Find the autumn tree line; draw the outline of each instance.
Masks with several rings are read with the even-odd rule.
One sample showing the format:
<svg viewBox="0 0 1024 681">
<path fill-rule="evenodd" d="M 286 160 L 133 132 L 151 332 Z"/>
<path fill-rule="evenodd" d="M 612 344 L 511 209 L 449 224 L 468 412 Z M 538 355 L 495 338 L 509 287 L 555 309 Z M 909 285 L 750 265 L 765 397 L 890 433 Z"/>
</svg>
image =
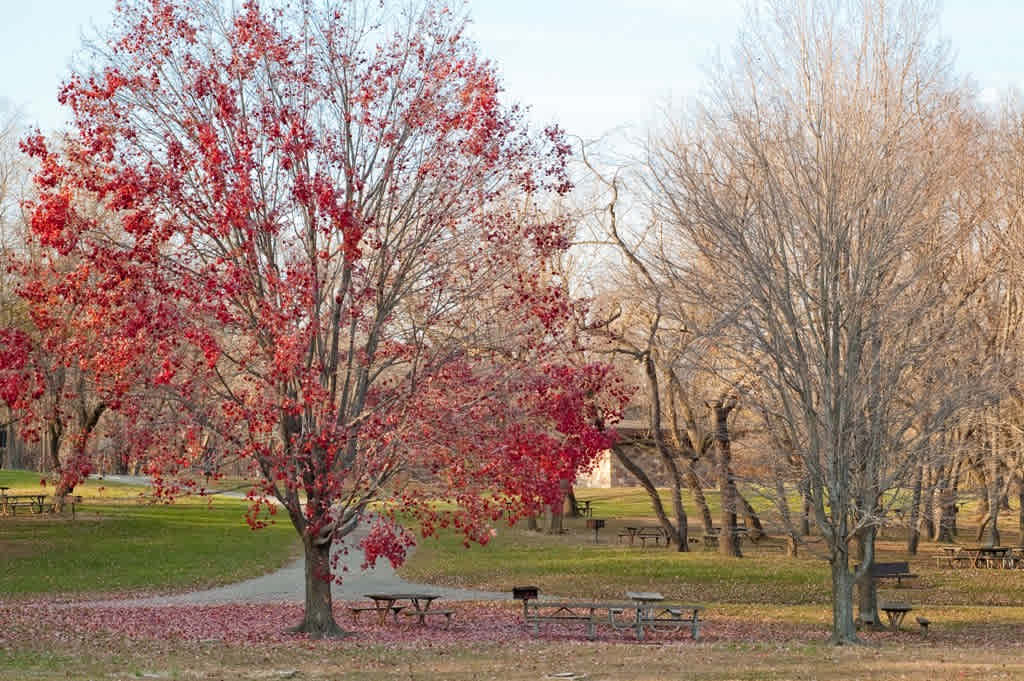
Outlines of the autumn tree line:
<svg viewBox="0 0 1024 681">
<path fill-rule="evenodd" d="M 721 553 L 741 557 L 737 530 L 783 533 L 794 556 L 810 534 L 821 536 L 831 565 L 835 641 L 855 641 L 854 584 L 861 616 L 877 612 L 868 571 L 880 527 L 905 525 L 911 553 L 921 540 L 955 541 L 962 501 L 979 499 L 978 541 L 1000 543 L 1000 520 L 1015 509 L 1024 533 L 1020 344 L 1024 112 L 1015 93 L 984 105 L 937 35 L 938 8 L 927 0 L 770 0 L 753 8 L 733 50 L 711 69 L 705 93 L 676 107 L 622 158 L 621 141 L 577 141 L 555 126 L 539 130 L 502 94 L 497 70 L 463 34 L 466 18 L 435 3 L 301 2 L 286 8 L 251 2 L 229 11 L 219 3 L 123 2 L 108 33 L 83 47 L 88 66 L 71 74 L 59 93 L 73 120 L 68 131 L 44 135 L 7 116 L 0 130 L 0 406 L 7 437 L 4 463 L 50 471 L 61 492 L 104 465 L 151 474 L 162 497 L 196 490 L 208 476 L 232 470 L 253 479 L 255 527 L 280 508 L 304 541 L 307 563 L 305 632 L 336 636 L 328 582 L 332 546 L 356 540 L 369 557 L 400 562 L 417 534 L 451 526 L 482 543 L 504 511 L 527 518 L 560 504 L 576 478 L 606 450 L 648 490 L 656 517 L 683 552 L 695 527 L 718 534 Z M 617 428 L 626 406 L 643 420 L 640 448 Z M 670 504 L 661 503 L 651 463 L 669 480 Z M 723 501 L 716 519 L 703 494 L 713 486 Z M 437 498 L 453 501 L 457 511 L 436 511 Z M 38 453 L 10 458 L 27 441 Z"/>
</svg>

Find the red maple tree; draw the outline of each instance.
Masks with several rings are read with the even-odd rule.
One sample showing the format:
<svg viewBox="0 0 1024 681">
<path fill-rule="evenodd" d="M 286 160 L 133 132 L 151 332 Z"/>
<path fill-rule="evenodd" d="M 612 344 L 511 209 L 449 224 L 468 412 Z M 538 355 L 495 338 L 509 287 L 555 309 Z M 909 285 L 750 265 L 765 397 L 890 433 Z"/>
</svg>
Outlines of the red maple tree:
<svg viewBox="0 0 1024 681">
<path fill-rule="evenodd" d="M 424 535 L 444 526 L 457 527 L 469 541 L 485 542 L 502 510 L 532 511 L 561 497 L 560 485 L 611 443 L 603 424 L 617 415 L 625 394 L 604 366 L 569 361 L 576 348 L 568 332 L 575 308 L 550 266 L 568 244 L 566 225 L 525 208 L 539 192 L 567 192 L 567 148 L 558 129 L 531 134 L 519 109 L 502 104 L 495 70 L 463 35 L 465 19 L 434 1 L 397 13 L 377 2 L 357 0 L 269 9 L 250 1 L 230 16 L 180 0 L 121 2 L 109 43 L 95 48 L 93 71 L 72 76 L 59 97 L 73 112 L 74 128 L 57 153 L 37 135 L 23 145 L 41 163 L 30 227 L 41 244 L 79 264 L 53 276 L 91 282 L 65 293 L 83 300 L 119 368 L 149 361 L 148 388 L 173 401 L 177 426 L 149 445 L 150 469 L 160 477 L 185 471 L 207 450 L 205 432 L 254 464 L 253 525 L 265 522 L 258 510 L 276 498 L 303 539 L 306 562 L 305 617 L 297 630 L 323 637 L 342 633 L 331 615 L 330 553 L 376 510 L 361 544 L 370 563 L 381 555 L 399 563 L 413 538 L 398 519 L 414 517 Z M 101 224 L 80 207 L 96 201 L 110 219 Z"/>
</svg>

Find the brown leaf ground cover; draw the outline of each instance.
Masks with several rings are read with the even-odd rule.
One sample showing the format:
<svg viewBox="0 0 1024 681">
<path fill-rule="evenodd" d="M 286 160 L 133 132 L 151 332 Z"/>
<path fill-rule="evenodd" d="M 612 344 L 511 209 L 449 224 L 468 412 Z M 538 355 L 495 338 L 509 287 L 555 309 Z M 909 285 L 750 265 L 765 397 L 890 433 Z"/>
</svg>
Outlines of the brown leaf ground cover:
<svg viewBox="0 0 1024 681">
<path fill-rule="evenodd" d="M 600 627 L 597 641 L 587 641 L 582 626 L 545 626 L 537 636 L 524 626 L 516 603 L 458 603 L 451 629 L 433 625 L 423 627 L 407 622 L 379 624 L 365 614 L 354 624 L 341 603 L 336 614 L 353 636 L 335 641 L 316 641 L 282 632 L 282 623 L 299 620 L 298 605 L 263 606 L 247 605 L 145 608 L 94 607 L 85 602 L 22 601 L 0 605 L 0 679 L 81 679 L 108 678 L 253 679 L 281 677 L 320 679 L 536 679 L 565 670 L 586 674 L 586 678 L 615 681 L 627 679 L 975 679 L 1024 678 L 1024 642 L 1020 625 L 1024 612 L 1004 613 L 997 621 L 985 621 L 982 608 L 932 611 L 934 624 L 927 638 L 913 627 L 897 632 L 864 632 L 864 647 L 843 650 L 828 646 L 828 611 L 810 606 L 739 607 L 709 612 L 700 641 L 692 641 L 687 633 L 660 632 L 639 643 L 631 634 Z"/>
</svg>

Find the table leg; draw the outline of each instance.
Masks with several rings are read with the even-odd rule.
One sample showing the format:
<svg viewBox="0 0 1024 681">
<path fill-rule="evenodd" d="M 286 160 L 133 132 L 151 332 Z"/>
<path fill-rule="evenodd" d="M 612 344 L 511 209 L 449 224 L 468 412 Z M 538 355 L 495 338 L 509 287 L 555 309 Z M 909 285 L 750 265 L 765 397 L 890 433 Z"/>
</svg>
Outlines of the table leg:
<svg viewBox="0 0 1024 681">
<path fill-rule="evenodd" d="M 386 617 L 389 611 L 393 611 L 393 607 L 395 603 L 395 600 L 385 600 L 374 603 L 378 610 L 378 624 L 384 625 L 386 621 Z M 397 613 L 395 613 L 395 620 L 397 624 Z"/>
</svg>

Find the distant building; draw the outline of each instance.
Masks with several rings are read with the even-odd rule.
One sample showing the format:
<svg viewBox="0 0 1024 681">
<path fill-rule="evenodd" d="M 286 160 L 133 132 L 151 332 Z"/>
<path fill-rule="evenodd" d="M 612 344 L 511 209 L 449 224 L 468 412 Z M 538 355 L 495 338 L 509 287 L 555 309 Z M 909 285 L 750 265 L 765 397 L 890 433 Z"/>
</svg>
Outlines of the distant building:
<svg viewBox="0 0 1024 681">
<path fill-rule="evenodd" d="M 656 487 L 671 487 L 671 480 L 656 448 L 652 433 L 646 423 L 638 419 L 626 419 L 616 426 L 621 445 L 647 474 Z M 637 480 L 619 461 L 612 451 L 605 451 L 599 457 L 594 467 L 577 478 L 576 487 L 586 488 L 639 487 Z"/>
</svg>

